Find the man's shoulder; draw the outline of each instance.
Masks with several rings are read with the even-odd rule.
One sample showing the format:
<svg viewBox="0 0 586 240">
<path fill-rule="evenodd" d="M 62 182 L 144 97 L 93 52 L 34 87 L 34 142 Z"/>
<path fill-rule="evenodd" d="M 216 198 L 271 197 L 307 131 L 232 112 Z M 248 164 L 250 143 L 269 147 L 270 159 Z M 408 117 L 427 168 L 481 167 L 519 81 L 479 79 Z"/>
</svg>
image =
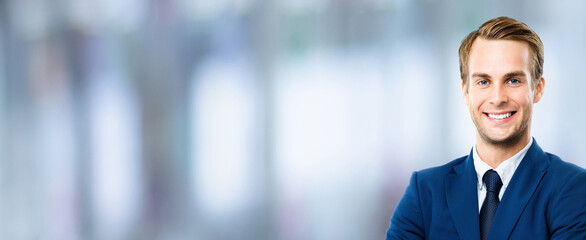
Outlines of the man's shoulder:
<svg viewBox="0 0 586 240">
<path fill-rule="evenodd" d="M 573 163 L 562 160 L 560 157 L 554 154 L 547 152 L 545 153 L 550 161 L 550 164 L 547 171 L 556 174 L 564 175 L 568 177 L 573 176 L 571 175 L 582 174 L 580 175 L 586 174 L 586 169 L 577 165 Z"/>
<path fill-rule="evenodd" d="M 468 158 L 468 155 L 458 158 L 453 160 L 445 164 L 417 171 L 418 175 L 418 177 L 426 179 L 430 178 L 433 179 L 438 178 L 442 178 L 446 175 L 450 173 L 454 173 L 459 167 L 464 167 L 462 166 Z"/>
</svg>

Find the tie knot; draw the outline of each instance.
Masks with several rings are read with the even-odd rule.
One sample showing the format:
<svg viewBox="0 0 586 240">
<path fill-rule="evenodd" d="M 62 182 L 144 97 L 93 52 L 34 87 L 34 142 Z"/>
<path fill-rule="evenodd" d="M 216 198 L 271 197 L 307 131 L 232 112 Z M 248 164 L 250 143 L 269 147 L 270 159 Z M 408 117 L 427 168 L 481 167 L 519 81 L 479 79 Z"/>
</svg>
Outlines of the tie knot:
<svg viewBox="0 0 586 240">
<path fill-rule="evenodd" d="M 483 181 L 485 184 L 488 192 L 494 192 L 498 193 L 500 190 L 502 186 L 502 182 L 497 172 L 491 169 L 486 172 L 483 177 Z"/>
</svg>

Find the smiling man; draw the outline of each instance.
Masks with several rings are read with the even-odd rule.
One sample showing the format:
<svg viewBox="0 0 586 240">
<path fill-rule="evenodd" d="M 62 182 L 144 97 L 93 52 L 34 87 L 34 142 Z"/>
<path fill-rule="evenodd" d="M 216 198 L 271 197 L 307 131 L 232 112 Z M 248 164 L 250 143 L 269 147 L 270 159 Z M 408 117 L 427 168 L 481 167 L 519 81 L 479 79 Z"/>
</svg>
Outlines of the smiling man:
<svg viewBox="0 0 586 240">
<path fill-rule="evenodd" d="M 476 143 L 469 154 L 445 165 L 416 172 L 412 176 L 409 186 L 394 213 L 387 234 L 387 239 L 463 239 L 467 240 L 538 239 L 586 239 L 586 170 L 575 165 L 563 161 L 557 156 L 543 151 L 530 135 L 533 105 L 539 102 L 544 92 L 545 82 L 543 76 L 543 45 L 537 34 L 526 25 L 508 17 L 499 17 L 486 22 L 477 30 L 469 34 L 462 42 L 459 52 L 463 97 L 476 128 Z"/>
</svg>

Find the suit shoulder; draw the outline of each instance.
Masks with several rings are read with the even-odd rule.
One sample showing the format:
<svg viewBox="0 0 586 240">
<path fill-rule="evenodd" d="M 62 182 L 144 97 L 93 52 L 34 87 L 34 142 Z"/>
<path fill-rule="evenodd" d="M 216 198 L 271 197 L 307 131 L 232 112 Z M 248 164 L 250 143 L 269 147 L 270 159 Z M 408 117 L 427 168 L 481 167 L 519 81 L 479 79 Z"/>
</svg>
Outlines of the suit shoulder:
<svg viewBox="0 0 586 240">
<path fill-rule="evenodd" d="M 579 174 L 584 174 L 586 173 L 586 169 L 572 163 L 564 161 L 558 156 L 554 154 L 548 153 L 546 153 L 550 161 L 549 172 L 556 173 L 569 177 L 572 176 Z"/>
<path fill-rule="evenodd" d="M 432 180 L 438 178 L 443 178 L 445 175 L 454 171 L 454 167 L 461 165 L 465 162 L 468 157 L 468 155 L 453 160 L 443 165 L 438 166 L 425 169 L 418 171 L 417 170 L 418 178 L 423 179 L 428 179 Z"/>
</svg>

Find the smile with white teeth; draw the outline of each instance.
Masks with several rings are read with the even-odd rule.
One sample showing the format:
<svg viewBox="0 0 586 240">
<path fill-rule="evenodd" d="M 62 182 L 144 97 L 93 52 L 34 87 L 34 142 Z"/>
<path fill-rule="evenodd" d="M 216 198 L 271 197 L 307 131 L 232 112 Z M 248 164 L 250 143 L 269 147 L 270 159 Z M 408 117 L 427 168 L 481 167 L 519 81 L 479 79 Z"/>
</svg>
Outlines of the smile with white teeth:
<svg viewBox="0 0 586 240">
<path fill-rule="evenodd" d="M 509 117 L 513 115 L 512 114 L 510 111 L 509 113 L 499 114 L 487 114 L 490 118 L 497 119 L 504 119 Z"/>
</svg>

